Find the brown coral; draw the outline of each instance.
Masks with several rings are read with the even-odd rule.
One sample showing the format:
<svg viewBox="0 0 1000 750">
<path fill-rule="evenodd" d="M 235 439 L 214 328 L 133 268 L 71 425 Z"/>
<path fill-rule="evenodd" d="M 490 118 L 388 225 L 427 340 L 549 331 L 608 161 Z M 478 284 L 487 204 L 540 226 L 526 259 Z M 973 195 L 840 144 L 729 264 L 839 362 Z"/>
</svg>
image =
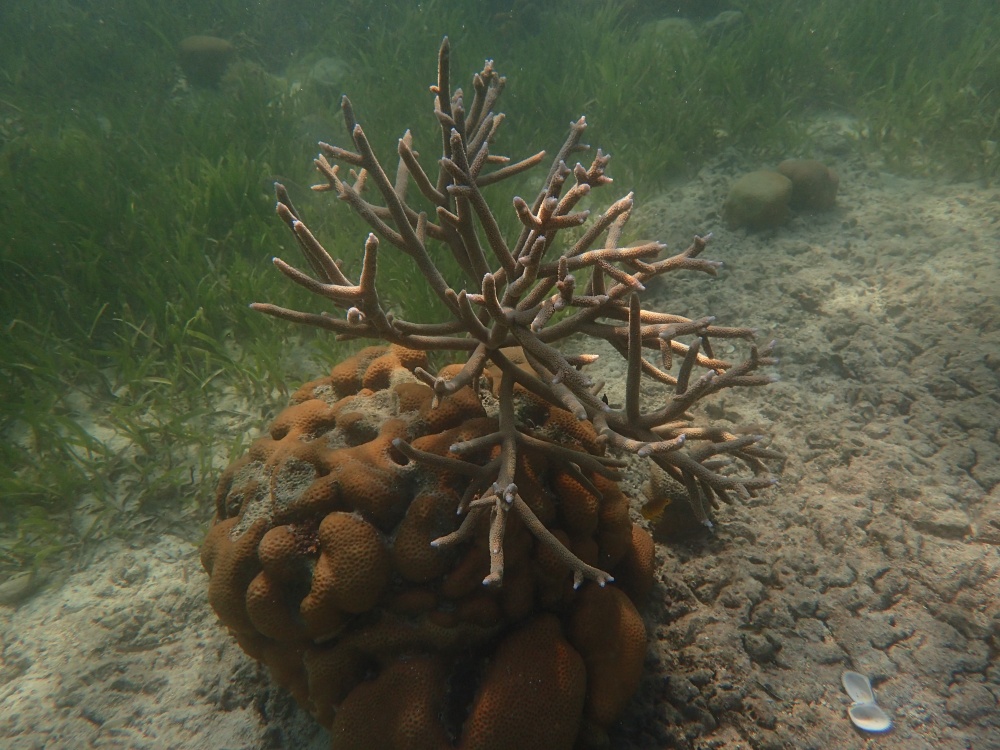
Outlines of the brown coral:
<svg viewBox="0 0 1000 750">
<path fill-rule="evenodd" d="M 587 675 L 583 660 L 565 639 L 558 620 L 553 615 L 545 615 L 526 624 L 502 641 L 488 667 L 464 728 L 462 740 L 459 746 L 462 750 L 497 750 L 563 748 L 570 747 L 578 735 L 580 718 L 583 712 Z"/>
<path fill-rule="evenodd" d="M 704 399 L 726 388 L 766 385 L 771 346 L 756 347 L 752 329 L 714 326 L 715 321 L 641 309 L 638 293 L 654 278 L 683 269 L 715 274 L 720 264 L 700 258 L 708 239 L 697 237 L 685 251 L 659 260 L 661 243 L 619 244 L 635 201 L 629 193 L 565 242 L 561 231 L 588 224 L 589 213 L 578 208 L 593 190 L 608 184 L 608 157 L 599 150 L 589 167 L 566 161 L 583 147 L 584 118 L 574 123 L 535 200 L 513 199 L 521 229 L 509 243 L 481 190 L 542 162 L 542 152 L 514 164 L 490 151 L 503 117 L 492 110 L 506 82 L 489 63 L 474 79 L 472 104 L 451 88 L 447 39 L 440 49 L 434 108 L 444 146 L 436 180 L 423 171 L 408 131 L 399 141 L 396 180 L 390 180 L 345 96 L 341 105 L 352 149 L 323 144 L 316 166 L 326 182 L 315 189 L 333 191 L 371 226 L 357 285 L 303 222 L 280 184 L 277 210 L 306 257 L 312 276 L 276 258 L 279 271 L 347 314 L 343 317 L 254 303 L 253 308 L 279 318 L 329 329 L 343 339 L 376 338 L 390 347 L 366 349 L 295 393 L 292 404 L 219 482 L 216 523 L 203 548 L 212 604 L 246 651 L 268 665 L 278 681 L 333 731 L 335 748 L 461 748 L 465 750 L 568 750 L 584 736 L 601 738 L 639 685 L 646 631 L 636 607 L 652 587 L 653 543 L 630 519 L 629 501 L 618 486 L 626 452 L 648 458 L 668 480 L 682 488 L 695 518 L 707 526 L 713 505 L 772 485 L 764 437 L 696 423 L 692 411 Z M 449 317 L 436 323 L 407 321 L 389 311 L 376 282 L 380 249 L 384 245 L 409 257 Z M 565 355 L 556 345 L 575 333 L 602 340 L 626 359 L 624 404 L 613 407 L 583 371 L 595 355 Z M 437 242 L 464 273 L 467 289 L 450 287 L 428 248 Z M 748 341 L 746 359 L 734 363 L 715 357 L 714 340 Z M 455 352 L 463 361 L 431 373 L 425 351 Z M 641 408 L 641 383 L 651 381 L 664 397 L 660 406 Z"/>
<path fill-rule="evenodd" d="M 405 349 L 372 347 L 338 365 L 331 376 L 304 386 L 244 458 L 225 471 L 217 494 L 217 521 L 202 550 L 213 606 L 251 654 L 264 660 L 304 705 L 333 730 L 333 748 L 445 748 L 454 743 L 469 749 L 571 748 L 582 726 L 606 728 L 635 690 L 645 651 L 645 629 L 633 602 L 617 588 L 573 588 L 573 571 L 551 545 L 540 541 L 513 515 L 504 535 L 505 575 L 503 587 L 483 587 L 492 567 L 485 535 L 472 534 L 465 543 L 434 547 L 431 542 L 457 532 L 463 519 L 455 514 L 470 478 L 408 460 L 387 441 L 386 432 L 430 455 L 446 457 L 454 444 L 492 433 L 498 425 L 469 386 L 451 401 L 464 409 L 432 410 L 433 390 L 411 374 L 419 359 Z M 581 557 L 610 570 L 624 590 L 647 591 L 652 581 L 650 535 L 629 521 L 625 498 L 614 483 L 598 475 L 568 470 L 541 453 L 523 452 L 516 473 L 537 517 L 545 520 L 547 531 Z M 593 430 L 522 391 L 516 403 L 535 414 L 537 434 L 563 428 L 603 461 Z M 358 414 L 380 430 L 358 428 Z M 463 681 L 463 691 L 445 688 Z"/>
</svg>

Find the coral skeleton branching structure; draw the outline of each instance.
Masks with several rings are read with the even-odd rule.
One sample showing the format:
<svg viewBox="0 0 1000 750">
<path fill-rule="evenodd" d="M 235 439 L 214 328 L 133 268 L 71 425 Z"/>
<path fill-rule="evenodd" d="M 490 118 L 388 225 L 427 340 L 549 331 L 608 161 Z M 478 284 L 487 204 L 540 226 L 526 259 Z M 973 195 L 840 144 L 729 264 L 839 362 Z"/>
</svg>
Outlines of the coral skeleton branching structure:
<svg viewBox="0 0 1000 750">
<path fill-rule="evenodd" d="M 746 497 L 775 483 L 766 462 L 779 457 L 759 434 L 738 434 L 695 422 L 689 410 L 705 397 L 727 388 L 767 385 L 773 378 L 759 370 L 774 363 L 773 344 L 757 347 L 752 329 L 715 326 L 711 317 L 693 319 L 642 308 L 639 295 L 653 278 L 684 269 L 715 275 L 722 264 L 701 258 L 709 237 L 696 237 L 685 251 L 661 259 L 665 246 L 655 241 L 623 246 L 621 236 L 635 204 L 631 192 L 594 217 L 577 207 L 590 192 L 611 182 L 606 172 L 610 157 L 598 150 L 589 167 L 573 162 L 574 155 L 588 148 L 582 144 L 586 121 L 575 121 L 534 200 L 512 199 L 521 228 L 513 243 L 506 239 L 482 189 L 543 163 L 544 151 L 514 163 L 490 150 L 505 115 L 494 112 L 505 82 L 489 60 L 473 81 L 474 96 L 468 107 L 461 89 L 452 90 L 447 38 L 439 50 L 437 86 L 432 87 L 443 147 L 435 178 L 421 166 L 408 130 L 398 142 L 398 165 L 393 179 L 376 155 L 346 96 L 341 105 L 353 149 L 323 144 L 315 165 L 326 181 L 313 189 L 333 192 L 370 226 L 358 282 L 354 283 L 306 225 L 283 186 L 277 185 L 277 211 L 294 235 L 312 271 L 310 275 L 277 258 L 273 262 L 289 278 L 342 311 L 339 315 L 298 311 L 256 302 L 253 309 L 290 321 L 321 327 L 347 339 L 375 339 L 417 350 L 451 350 L 465 357 L 460 371 L 448 380 L 418 367 L 416 375 L 433 390 L 435 404 L 469 385 L 478 391 L 484 373 L 499 372 L 497 431 L 450 447 L 450 456 L 426 453 L 397 438 L 394 448 L 428 468 L 470 477 L 458 509 L 465 519 L 456 531 L 432 542 L 439 547 L 465 539 L 489 519 L 490 586 L 502 583 L 504 530 L 509 513 L 517 514 L 533 535 L 572 570 L 576 587 L 588 578 L 603 586 L 612 576 L 578 558 L 543 525 L 518 493 L 515 474 L 520 452 L 537 451 L 569 468 L 584 487 L 599 495 L 587 474 L 619 479 L 626 462 L 613 456 L 626 452 L 645 456 L 683 486 L 697 518 L 708 525 L 710 508 L 733 495 Z M 451 317 L 440 322 L 412 322 L 390 313 L 378 288 L 378 255 L 386 244 L 410 258 Z M 516 417 L 515 389 L 523 389 L 581 420 L 591 420 L 607 450 L 603 457 L 534 436 Z M 624 404 L 613 409 L 582 368 L 596 360 L 594 355 L 567 356 L 557 345 L 578 333 L 608 342 L 627 362 Z M 432 243 L 445 247 L 465 274 L 468 289 L 452 289 L 433 259 Z M 713 341 L 738 338 L 749 342 L 747 359 L 734 363 L 714 356 Z M 642 410 L 639 399 L 644 382 L 665 385 L 666 398 L 656 409 Z M 492 448 L 492 459 L 481 465 L 461 456 Z M 419 209 L 407 196 L 415 188 L 434 213 Z M 559 233 L 577 228 L 566 242 Z"/>
</svg>

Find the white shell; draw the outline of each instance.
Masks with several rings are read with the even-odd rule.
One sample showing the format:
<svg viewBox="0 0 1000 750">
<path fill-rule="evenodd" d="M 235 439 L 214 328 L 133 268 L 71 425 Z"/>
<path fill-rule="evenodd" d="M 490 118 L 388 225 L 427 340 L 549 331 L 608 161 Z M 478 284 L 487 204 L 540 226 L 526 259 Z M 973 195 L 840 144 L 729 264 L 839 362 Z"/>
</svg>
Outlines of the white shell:
<svg viewBox="0 0 1000 750">
<path fill-rule="evenodd" d="M 855 726 L 862 730 L 869 732 L 885 732 L 892 728 L 891 718 L 880 708 L 873 703 L 856 703 L 848 708 L 848 715 Z"/>
<path fill-rule="evenodd" d="M 864 675 L 853 671 L 845 671 L 842 675 L 842 683 L 845 690 L 854 702 L 858 704 L 875 704 L 875 699 L 869 678 Z"/>
</svg>

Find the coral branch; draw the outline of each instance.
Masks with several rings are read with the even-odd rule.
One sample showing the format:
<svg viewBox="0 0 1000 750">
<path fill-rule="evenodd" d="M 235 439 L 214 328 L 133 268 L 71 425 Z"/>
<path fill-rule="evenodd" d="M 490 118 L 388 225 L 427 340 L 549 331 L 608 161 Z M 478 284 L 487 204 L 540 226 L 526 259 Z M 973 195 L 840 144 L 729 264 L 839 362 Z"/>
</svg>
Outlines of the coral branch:
<svg viewBox="0 0 1000 750">
<path fill-rule="evenodd" d="M 346 313 L 346 319 L 256 303 L 253 308 L 286 320 L 325 328 L 345 337 L 375 338 L 414 349 L 465 352 L 464 365 L 448 379 L 419 368 L 415 375 L 433 390 L 435 407 L 469 385 L 477 391 L 488 368 L 499 374 L 497 432 L 451 447 L 457 458 L 435 456 L 398 441 L 400 453 L 435 470 L 465 475 L 475 486 L 462 501 L 463 525 L 455 532 L 434 542 L 439 547 L 469 538 L 488 512 L 491 568 L 486 584 L 499 584 L 503 578 L 505 534 L 512 511 L 536 538 L 572 570 L 576 584 L 587 578 L 603 584 L 612 577 L 580 560 L 544 526 L 518 492 L 514 477 L 518 457 L 538 452 L 591 488 L 594 475 L 617 477 L 620 462 L 534 435 L 519 415 L 519 399 L 538 398 L 567 410 L 575 419 L 592 421 L 606 447 L 647 457 L 684 487 L 697 518 L 710 525 L 709 508 L 733 495 L 745 497 L 774 483 L 766 463 L 780 458 L 759 435 L 735 435 L 709 425 L 692 424 L 691 412 L 700 401 L 723 389 L 752 387 L 772 382 L 760 369 L 775 364 L 771 344 L 757 350 L 752 329 L 715 326 L 713 317 L 690 318 L 643 308 L 639 296 L 653 279 L 683 270 L 716 275 L 722 264 L 699 257 L 711 237 L 696 237 L 686 250 L 661 259 L 662 243 L 622 244 L 621 238 L 636 201 L 630 192 L 593 218 L 585 205 L 595 189 L 609 184 L 609 156 L 598 150 L 588 167 L 571 159 L 589 148 L 581 143 L 587 124 L 583 117 L 573 123 L 533 201 L 514 196 L 511 203 L 522 228 L 511 243 L 481 190 L 540 164 L 544 151 L 517 161 L 490 152 L 504 116 L 493 111 L 506 82 L 489 61 L 473 80 L 473 101 L 466 110 L 461 90 L 452 90 L 448 39 L 439 50 L 433 109 L 441 130 L 441 154 L 436 181 L 422 166 L 409 129 L 398 142 L 395 182 L 379 159 L 345 96 L 342 108 L 351 148 L 322 144 L 315 165 L 326 182 L 317 189 L 333 191 L 371 227 L 357 284 L 353 284 L 294 209 L 283 186 L 276 186 L 278 215 L 293 233 L 313 276 L 276 259 L 275 266 L 293 281 Z M 407 255 L 449 314 L 439 322 L 409 321 L 392 315 L 377 290 L 379 244 Z M 599 397 L 599 388 L 579 369 L 596 356 L 567 357 L 554 345 L 575 333 L 606 341 L 626 360 L 624 406 L 614 409 Z M 466 275 L 464 289 L 450 287 L 427 245 L 431 241 L 444 244 Z M 720 338 L 751 341 L 749 356 L 736 364 L 716 358 L 711 344 Z M 659 406 L 643 411 L 644 384 L 652 381 L 664 394 Z M 500 457 L 482 466 L 464 459 L 491 445 Z M 416 186 L 416 200 L 431 204 L 420 206 L 405 195 L 410 178 Z M 591 223 L 566 242 L 559 233 Z M 340 175 L 342 167 L 352 175 L 353 184 Z M 375 189 L 361 196 L 366 182 Z"/>
</svg>

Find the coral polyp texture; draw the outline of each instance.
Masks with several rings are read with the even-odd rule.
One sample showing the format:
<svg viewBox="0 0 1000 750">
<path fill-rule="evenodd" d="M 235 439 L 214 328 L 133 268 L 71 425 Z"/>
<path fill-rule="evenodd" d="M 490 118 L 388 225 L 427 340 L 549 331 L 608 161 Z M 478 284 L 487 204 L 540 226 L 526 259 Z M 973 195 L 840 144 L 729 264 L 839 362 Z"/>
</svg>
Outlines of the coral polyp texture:
<svg viewBox="0 0 1000 750">
<path fill-rule="evenodd" d="M 640 683 L 647 634 L 639 610 L 653 583 L 653 540 L 630 516 L 630 502 L 619 486 L 630 453 L 649 458 L 662 485 L 671 480 L 705 525 L 718 501 L 751 494 L 774 483 L 767 462 L 777 457 L 757 434 L 740 434 L 696 420 L 692 412 L 701 400 L 725 388 L 765 385 L 772 347 L 756 347 L 751 329 L 716 327 L 711 318 L 694 319 L 642 308 L 638 295 L 652 278 L 682 269 L 715 274 L 720 264 L 699 257 L 707 241 L 697 237 L 684 252 L 664 258 L 661 243 L 620 244 L 634 201 L 628 194 L 594 218 L 578 207 L 592 189 L 608 184 L 608 157 L 598 150 L 589 167 L 567 164 L 583 147 L 584 119 L 574 123 L 534 200 L 512 199 L 520 229 L 509 242 L 481 190 L 543 162 L 544 152 L 513 163 L 489 150 L 504 116 L 493 112 L 505 82 L 489 62 L 474 78 L 471 104 L 450 85 L 448 40 L 440 48 L 434 110 L 443 138 L 436 179 L 422 169 L 408 132 L 399 140 L 397 173 L 391 181 L 344 97 L 342 107 L 353 148 L 323 145 L 315 164 L 325 181 L 314 189 L 334 192 L 371 226 L 356 285 L 311 232 L 279 184 L 277 210 L 306 257 L 311 275 L 275 258 L 282 273 L 342 311 L 340 315 L 296 311 L 265 303 L 252 307 L 282 319 L 322 327 L 346 339 L 380 339 L 299 390 L 263 436 L 220 478 L 215 522 L 202 548 L 212 606 L 246 652 L 263 663 L 331 733 L 334 749 L 554 750 L 600 746 Z M 379 253 L 384 245 L 408 256 L 447 314 L 435 323 L 405 320 L 389 311 L 377 285 Z M 624 403 L 612 405 L 583 370 L 596 356 L 564 354 L 557 345 L 576 333 L 605 341 L 627 361 Z M 731 363 L 713 355 L 713 340 L 745 339 L 747 358 Z M 465 288 L 455 291 L 433 256 L 444 248 L 465 278 Z M 427 353 L 442 351 L 460 360 L 432 372 Z M 642 389 L 662 396 L 652 408 L 641 406 Z"/>
</svg>

